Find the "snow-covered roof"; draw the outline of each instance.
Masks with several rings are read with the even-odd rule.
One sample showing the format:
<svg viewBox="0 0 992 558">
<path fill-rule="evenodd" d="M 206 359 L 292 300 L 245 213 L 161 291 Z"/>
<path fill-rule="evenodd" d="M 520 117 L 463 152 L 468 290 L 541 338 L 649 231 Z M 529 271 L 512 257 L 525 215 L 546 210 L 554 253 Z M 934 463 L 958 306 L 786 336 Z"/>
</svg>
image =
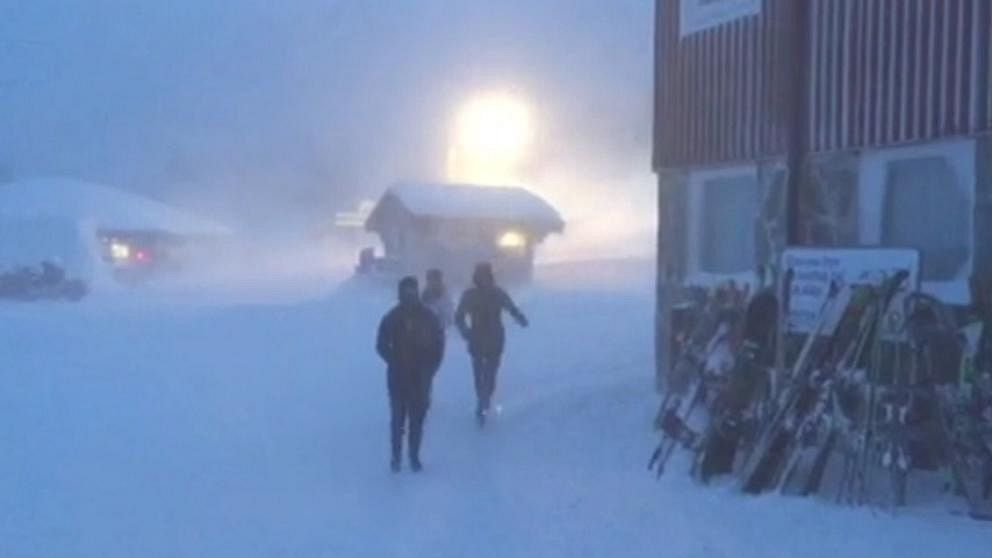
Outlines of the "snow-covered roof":
<svg viewBox="0 0 992 558">
<path fill-rule="evenodd" d="M 558 212 L 542 198 L 521 187 L 499 186 L 481 186 L 465 184 L 403 182 L 389 188 L 380 201 L 380 205 L 389 198 L 393 198 L 411 214 L 420 217 L 429 217 L 447 219 L 471 219 L 494 220 L 524 223 L 554 231 L 561 231 L 565 225 Z M 374 210 L 368 221 L 373 224 L 377 216 Z"/>
<path fill-rule="evenodd" d="M 0 217 L 17 218 L 56 217 L 82 222 L 90 222 L 101 228 L 128 230 L 153 230 L 184 235 L 221 235 L 231 233 L 227 227 L 170 206 L 161 202 L 136 195 L 108 186 L 65 178 L 39 178 L 22 180 L 0 185 Z"/>
</svg>

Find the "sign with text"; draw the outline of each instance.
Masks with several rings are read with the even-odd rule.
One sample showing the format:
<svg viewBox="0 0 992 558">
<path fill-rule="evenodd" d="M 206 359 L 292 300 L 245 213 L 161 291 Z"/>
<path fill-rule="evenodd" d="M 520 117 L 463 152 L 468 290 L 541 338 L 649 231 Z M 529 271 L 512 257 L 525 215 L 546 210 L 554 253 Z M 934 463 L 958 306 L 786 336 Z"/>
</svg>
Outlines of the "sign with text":
<svg viewBox="0 0 992 558">
<path fill-rule="evenodd" d="M 790 291 L 788 330 L 795 332 L 809 332 L 814 328 L 824 302 L 828 295 L 831 282 L 836 280 L 839 286 L 862 284 L 877 284 L 901 270 L 906 270 L 910 274 L 904 286 L 912 290 L 917 289 L 919 278 L 919 252 L 913 249 L 891 248 L 835 248 L 793 247 L 783 251 L 781 266 L 783 273 L 792 268 L 794 274 Z"/>
<path fill-rule="evenodd" d="M 680 0 L 680 36 L 682 37 L 730 22 L 739 18 L 759 14 L 761 10 L 762 0 Z"/>
</svg>

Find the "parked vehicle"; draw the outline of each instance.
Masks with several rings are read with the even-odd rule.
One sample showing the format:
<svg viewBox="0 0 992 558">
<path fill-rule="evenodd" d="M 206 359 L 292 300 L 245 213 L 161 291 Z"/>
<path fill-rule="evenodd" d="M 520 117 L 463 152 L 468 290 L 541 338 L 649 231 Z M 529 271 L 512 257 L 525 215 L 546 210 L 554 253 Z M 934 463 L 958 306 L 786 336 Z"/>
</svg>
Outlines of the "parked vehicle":
<svg viewBox="0 0 992 558">
<path fill-rule="evenodd" d="M 45 261 L 38 268 L 28 267 L 21 267 L 5 272 L 0 272 L 0 299 L 5 299 L 23 301 L 50 300 L 62 300 L 77 301 L 88 295 L 89 289 L 85 282 L 77 278 L 68 278 L 63 268 L 51 262 Z"/>
</svg>

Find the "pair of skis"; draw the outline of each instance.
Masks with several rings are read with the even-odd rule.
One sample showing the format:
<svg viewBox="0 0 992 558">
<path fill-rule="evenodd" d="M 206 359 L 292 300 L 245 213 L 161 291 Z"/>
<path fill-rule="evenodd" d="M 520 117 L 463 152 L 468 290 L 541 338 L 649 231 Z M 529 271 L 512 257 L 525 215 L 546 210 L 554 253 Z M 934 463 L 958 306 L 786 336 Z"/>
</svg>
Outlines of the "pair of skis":
<svg viewBox="0 0 992 558">
<path fill-rule="evenodd" d="M 860 316 L 857 332 L 841 353 L 836 348 L 850 320 L 844 320 L 852 298 L 839 304 L 840 286 L 832 284 L 816 325 L 806 338 L 787 385 L 775 399 L 775 413 L 762 430 L 755 448 L 743 466 L 740 476 L 741 487 L 746 492 L 755 494 L 773 487 L 782 492 L 801 464 L 812 460 L 812 469 L 802 492 L 808 494 L 817 491 L 837 435 L 832 424 L 828 422 L 828 412 L 836 406 L 832 395 L 834 378 L 847 375 L 837 372 L 843 366 L 856 367 L 868 339 L 877 340 L 877 330 L 882 317 L 886 315 L 893 298 L 909 274 L 903 271 L 897 273 L 879 287 L 865 314 Z M 826 347 L 817 358 L 813 358 L 813 348 L 823 332 L 826 323 L 839 314 L 840 322 L 828 336 Z"/>
<path fill-rule="evenodd" d="M 746 492 L 758 492 L 762 490 L 766 481 L 762 477 L 769 465 L 767 462 L 775 447 L 783 445 L 782 432 L 786 419 L 799 401 L 800 388 L 805 386 L 808 381 L 809 364 L 814 346 L 827 324 L 834 316 L 841 288 L 836 282 L 832 282 L 827 295 L 822 304 L 812 329 L 807 335 L 789 377 L 781 379 L 781 382 L 790 381 L 790 385 L 780 387 L 771 394 L 770 408 L 771 412 L 759 434 L 758 440 L 746 459 L 740 474 L 742 489 Z"/>
<path fill-rule="evenodd" d="M 683 396 L 669 391 L 664 398 L 655 424 L 663 435 L 650 458 L 647 469 L 655 471 L 657 477 L 661 477 L 675 449 L 680 446 L 688 450 L 694 450 L 700 435 L 690 422 L 694 412 L 706 403 L 708 392 L 708 382 L 706 365 L 709 358 L 724 343 L 728 343 L 732 327 L 727 323 L 720 323 L 702 355 L 687 357 L 693 360 L 683 360 L 682 364 L 693 367 L 693 376 L 688 393 Z"/>
<path fill-rule="evenodd" d="M 739 449 L 747 447 L 756 423 L 760 420 L 761 410 L 756 403 L 765 399 L 761 394 L 769 389 L 768 368 L 771 364 L 773 344 L 777 333 L 773 328 L 779 323 L 778 317 L 782 310 L 778 297 L 769 289 L 756 294 L 749 303 L 745 312 L 742 333 L 743 340 L 735 354 L 733 366 L 727 375 L 727 381 L 715 399 L 710 420 L 697 447 L 698 451 L 692 466 L 691 475 L 706 484 L 714 475 L 732 473 Z"/>
<path fill-rule="evenodd" d="M 708 294 L 700 318 L 694 325 L 686 340 L 673 368 L 673 373 L 655 420 L 655 428 L 661 432 L 661 438 L 651 455 L 647 469 L 655 471 L 657 477 L 662 476 L 669 460 L 677 447 L 694 450 L 698 444 L 699 432 L 692 424 L 693 413 L 706 405 L 709 393 L 708 367 L 712 357 L 732 343 L 737 324 L 737 307 L 747 295 L 747 290 L 738 289 L 732 284 L 726 288 L 718 288 Z"/>
<path fill-rule="evenodd" d="M 667 463 L 678 446 L 688 449 L 692 449 L 698 438 L 698 434 L 689 424 L 689 419 L 701 401 L 705 399 L 705 391 L 704 380 L 700 379 L 694 385 L 688 398 L 674 396 L 663 410 L 659 426 L 662 432 L 662 438 L 651 455 L 647 469 L 655 471 L 656 477 L 660 478 L 664 473 Z"/>
</svg>

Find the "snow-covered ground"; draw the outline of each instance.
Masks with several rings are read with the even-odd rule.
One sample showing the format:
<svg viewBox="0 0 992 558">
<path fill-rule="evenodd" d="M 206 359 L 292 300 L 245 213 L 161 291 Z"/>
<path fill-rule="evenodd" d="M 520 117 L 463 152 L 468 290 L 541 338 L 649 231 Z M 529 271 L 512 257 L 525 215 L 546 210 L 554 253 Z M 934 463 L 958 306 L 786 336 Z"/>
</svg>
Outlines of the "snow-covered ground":
<svg viewBox="0 0 992 558">
<path fill-rule="evenodd" d="M 673 463 L 671 474 L 656 482 L 644 468 L 655 437 L 649 427 L 657 400 L 652 387 L 652 297 L 648 280 L 612 290 L 594 282 L 571 289 L 561 273 L 516 296 L 533 321 L 530 330 L 511 329 L 508 353 L 497 391 L 502 413 L 485 432 L 475 428 L 469 366 L 461 343 L 453 339 L 437 384 L 425 442 L 423 474 L 389 474 L 384 370 L 372 351 L 374 328 L 392 295 L 352 286 L 309 300 L 271 304 L 177 304 L 173 298 L 137 303 L 96 298 L 77 306 L 0 304 L 0 556 L 7 557 L 481 557 L 714 557 L 835 556 L 987 558 L 992 550 L 992 527 L 951 516 L 931 504 L 893 515 L 792 498 L 741 496 L 728 487 L 697 488 Z"/>
</svg>

